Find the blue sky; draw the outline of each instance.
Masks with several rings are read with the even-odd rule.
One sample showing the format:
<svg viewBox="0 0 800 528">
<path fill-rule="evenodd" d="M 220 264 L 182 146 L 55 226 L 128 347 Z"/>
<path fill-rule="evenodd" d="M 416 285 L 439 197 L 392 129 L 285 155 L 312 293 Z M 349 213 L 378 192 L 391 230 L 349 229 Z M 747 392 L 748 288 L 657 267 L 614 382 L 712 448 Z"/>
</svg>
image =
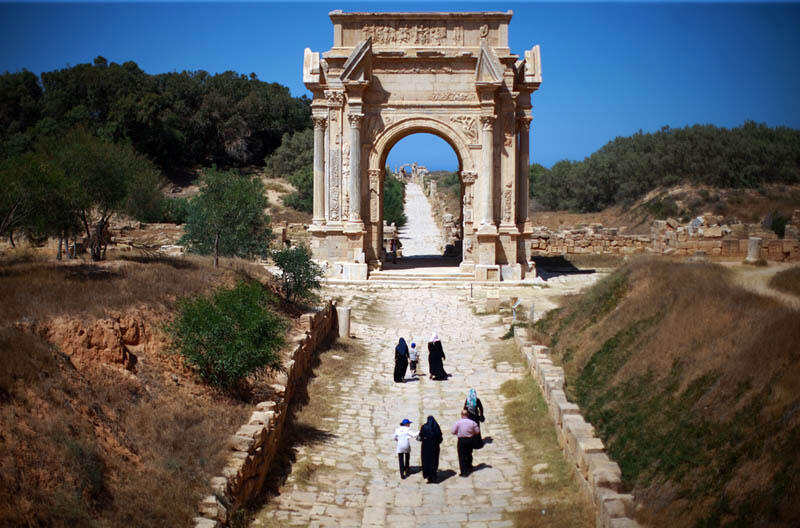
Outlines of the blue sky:
<svg viewBox="0 0 800 528">
<path fill-rule="evenodd" d="M 188 70 L 255 72 L 261 80 L 285 83 L 295 95 L 307 93 L 300 79 L 304 47 L 324 52 L 332 45 L 332 27 L 327 13 L 335 8 L 350 11 L 445 11 L 514 10 L 509 33 L 512 51 L 519 54 L 536 43 L 542 45 L 543 85 L 533 98 L 532 160 L 549 166 L 561 159 L 582 159 L 616 136 L 698 123 L 732 127 L 748 120 L 800 128 L 800 4 L 694 3 L 517 3 L 513 2 L 229 3 L 147 3 L 35 4 L 0 4 L 0 71 L 15 71 L 26 68 L 36 73 L 85 62 L 101 54 L 114 63 L 132 60 L 149 73 Z M 444 142 L 431 136 L 415 135 L 400 141 L 389 156 L 390 166 L 417 160 L 431 169 L 455 169 L 455 156 Z"/>
</svg>

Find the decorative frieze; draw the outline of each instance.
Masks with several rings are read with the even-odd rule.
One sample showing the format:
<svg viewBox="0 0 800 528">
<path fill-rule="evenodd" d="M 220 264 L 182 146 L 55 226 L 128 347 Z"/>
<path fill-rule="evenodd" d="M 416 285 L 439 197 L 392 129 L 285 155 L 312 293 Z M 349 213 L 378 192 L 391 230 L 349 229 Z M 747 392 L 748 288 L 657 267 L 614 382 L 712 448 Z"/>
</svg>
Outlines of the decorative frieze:
<svg viewBox="0 0 800 528">
<path fill-rule="evenodd" d="M 475 117 L 466 115 L 450 116 L 450 120 L 461 125 L 461 130 L 470 142 L 474 143 L 478 143 L 478 133 L 475 126 L 476 122 Z"/>
</svg>

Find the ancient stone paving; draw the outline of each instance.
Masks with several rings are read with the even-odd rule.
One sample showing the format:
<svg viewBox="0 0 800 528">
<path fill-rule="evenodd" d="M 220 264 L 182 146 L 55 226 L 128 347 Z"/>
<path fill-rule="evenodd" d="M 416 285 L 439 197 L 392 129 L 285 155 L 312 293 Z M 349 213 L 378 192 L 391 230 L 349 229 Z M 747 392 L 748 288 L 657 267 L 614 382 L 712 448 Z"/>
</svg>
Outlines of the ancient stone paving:
<svg viewBox="0 0 800 528">
<path fill-rule="evenodd" d="M 416 183 L 410 182 L 406 184 L 404 210 L 407 220 L 407 224 L 399 229 L 398 235 L 402 244 L 402 252 L 404 256 L 433 255 L 441 255 L 441 248 L 442 236 L 441 231 L 434 221 L 432 210 L 430 203 L 423 193 L 422 188 Z"/>
<path fill-rule="evenodd" d="M 497 342 L 504 329 L 496 324 L 496 317 L 476 317 L 462 294 L 445 290 L 387 291 L 368 305 L 352 295 L 343 302 L 353 307 L 352 333 L 366 345 L 369 356 L 355 378 L 333 381 L 341 394 L 337 415 L 329 420 L 330 439 L 299 450 L 298 458 L 322 467 L 306 482 L 292 474 L 279 494 L 257 514 L 253 526 L 374 526 L 435 527 L 468 526 L 475 528 L 513 526 L 509 513 L 529 503 L 521 493 L 521 451 L 511 434 L 503 414 L 504 398 L 498 393 L 501 383 L 524 373 L 504 362 L 493 368 L 489 347 Z M 412 420 L 417 429 L 430 413 L 439 421 L 445 435 L 440 461 L 440 484 L 427 484 L 420 473 L 419 442 L 412 445 L 411 463 L 413 474 L 405 480 L 400 480 L 392 432 L 404 417 Z M 453 376 L 447 381 L 432 381 L 425 375 L 401 385 L 392 382 L 393 350 L 400 335 L 424 348 L 433 330 L 439 333 L 447 357 L 445 368 Z M 475 453 L 475 464 L 482 468 L 465 478 L 459 477 L 455 439 L 450 433 L 470 386 L 476 388 L 485 408 L 487 419 L 482 428 L 484 437 L 491 437 L 493 442 Z M 427 374 L 427 352 L 421 370 Z"/>
</svg>

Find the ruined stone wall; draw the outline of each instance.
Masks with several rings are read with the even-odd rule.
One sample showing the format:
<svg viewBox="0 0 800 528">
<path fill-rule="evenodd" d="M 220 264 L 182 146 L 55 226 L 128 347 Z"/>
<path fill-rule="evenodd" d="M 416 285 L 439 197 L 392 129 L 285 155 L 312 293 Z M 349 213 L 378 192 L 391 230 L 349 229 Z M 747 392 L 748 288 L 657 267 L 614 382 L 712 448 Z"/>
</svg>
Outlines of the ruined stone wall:
<svg viewBox="0 0 800 528">
<path fill-rule="evenodd" d="M 337 333 L 337 318 L 335 306 L 329 301 L 320 311 L 302 315 L 302 332 L 290 339 L 291 359 L 284 364 L 284 371 L 273 387 L 279 395 L 278 401 L 267 401 L 259 403 L 249 419 L 230 439 L 226 447 L 230 452 L 226 465 L 221 475 L 211 479 L 211 493 L 198 504 L 199 516 L 194 519 L 194 528 L 212 528 L 227 524 L 230 519 L 230 514 L 260 494 L 274 458 L 280 446 L 290 406 L 296 393 L 307 381 L 314 360 L 320 348 L 335 340 Z"/>
<path fill-rule="evenodd" d="M 515 328 L 515 342 L 524 354 L 531 374 L 541 390 L 556 428 L 557 438 L 584 492 L 595 508 L 596 528 L 614 528 L 619 527 L 636 528 L 641 525 L 630 517 L 637 507 L 632 494 L 623 493 L 620 468 L 605 452 L 602 440 L 596 437 L 594 427 L 583 418 L 577 405 L 568 401 L 564 389 L 564 370 L 552 364 L 547 347 L 535 345 L 527 339 L 525 328 Z"/>
<path fill-rule="evenodd" d="M 606 228 L 598 223 L 578 229 L 555 231 L 545 228 L 534 228 L 529 242 L 532 256 L 549 256 L 579 254 L 616 254 L 620 255 L 647 254 L 687 256 L 698 254 L 734 259 L 743 259 L 747 256 L 748 238 L 753 236 L 761 238 L 761 258 L 774 261 L 800 261 L 800 237 L 797 232 L 800 225 L 800 212 L 796 211 L 786 228 L 784 238 L 780 240 L 774 232 L 765 230 L 760 224 L 720 224 L 721 219 L 713 216 L 698 217 L 687 224 L 683 225 L 673 219 L 655 222 L 649 235 L 624 235 L 624 229 Z"/>
</svg>

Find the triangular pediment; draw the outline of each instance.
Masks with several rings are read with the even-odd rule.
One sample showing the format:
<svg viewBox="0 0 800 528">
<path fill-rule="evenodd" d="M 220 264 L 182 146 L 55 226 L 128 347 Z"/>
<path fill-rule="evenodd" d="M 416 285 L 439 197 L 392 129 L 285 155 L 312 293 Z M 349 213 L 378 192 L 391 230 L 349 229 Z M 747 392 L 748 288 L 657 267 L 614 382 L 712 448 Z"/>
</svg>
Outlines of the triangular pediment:
<svg viewBox="0 0 800 528">
<path fill-rule="evenodd" d="M 372 39 L 371 37 L 356 46 L 345 63 L 340 78 L 343 83 L 355 82 L 360 83 L 369 81 L 371 77 L 372 63 Z"/>
<path fill-rule="evenodd" d="M 504 69 L 498 58 L 484 39 L 481 43 L 480 52 L 476 67 L 476 83 L 481 84 L 498 85 L 502 82 Z"/>
</svg>

